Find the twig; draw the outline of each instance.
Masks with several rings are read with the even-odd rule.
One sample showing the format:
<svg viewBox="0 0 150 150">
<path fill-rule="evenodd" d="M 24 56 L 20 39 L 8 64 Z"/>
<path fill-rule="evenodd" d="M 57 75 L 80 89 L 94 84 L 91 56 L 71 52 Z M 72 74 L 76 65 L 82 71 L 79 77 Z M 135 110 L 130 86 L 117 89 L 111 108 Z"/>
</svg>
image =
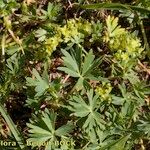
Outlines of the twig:
<svg viewBox="0 0 150 150">
<path fill-rule="evenodd" d="M 62 82 L 63 84 L 67 81 L 70 76 L 71 75 L 67 75 L 63 81 Z"/>
<path fill-rule="evenodd" d="M 72 8 L 72 2 L 71 4 L 70 0 L 68 0 L 69 6 L 70 7 Z"/>
<path fill-rule="evenodd" d="M 2 52 L 2 64 L 5 60 L 5 35 L 3 35 L 1 44 Z"/>
<path fill-rule="evenodd" d="M 90 143 L 89 141 L 82 149 L 83 150 L 85 150 Z"/>
<path fill-rule="evenodd" d="M 144 70 L 145 71 L 150 75 L 150 69 L 146 68 L 138 59 L 138 63 Z"/>
</svg>

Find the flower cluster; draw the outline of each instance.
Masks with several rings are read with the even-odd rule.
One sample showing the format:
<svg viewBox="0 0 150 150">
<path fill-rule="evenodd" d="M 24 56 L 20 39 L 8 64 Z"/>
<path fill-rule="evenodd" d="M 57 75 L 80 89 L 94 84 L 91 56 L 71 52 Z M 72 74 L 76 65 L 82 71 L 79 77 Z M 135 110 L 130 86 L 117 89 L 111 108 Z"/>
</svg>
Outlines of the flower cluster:
<svg viewBox="0 0 150 150">
<path fill-rule="evenodd" d="M 83 42 L 86 35 L 87 33 L 87 35 L 91 34 L 92 29 L 91 24 L 91 23 L 85 20 L 83 20 L 79 18 L 77 19 L 71 19 L 67 21 L 67 24 L 62 27 L 61 26 L 57 26 L 55 29 L 56 34 L 52 37 L 51 36 L 48 40 L 47 38 L 45 45 L 46 43 L 46 50 L 48 54 L 51 54 L 55 49 L 56 51 L 57 46 L 62 42 L 67 43 L 71 42 L 74 43 L 79 43 Z"/>
<path fill-rule="evenodd" d="M 106 100 L 111 100 L 110 92 L 112 91 L 112 87 L 110 83 L 102 82 L 102 85 L 101 86 L 97 86 L 96 91 L 99 95 L 100 95 L 101 99 Z"/>
<path fill-rule="evenodd" d="M 115 59 L 122 64 L 126 64 L 127 63 L 132 59 L 134 59 L 140 56 L 140 55 L 143 50 L 143 48 L 141 48 L 141 44 L 139 39 L 132 33 L 130 33 L 126 30 L 125 29 L 118 26 L 118 18 L 116 18 L 108 16 L 107 20 L 106 18 L 107 31 L 105 33 L 104 41 L 108 43 L 111 50 L 112 51 L 113 51 Z"/>
<path fill-rule="evenodd" d="M 46 51 L 50 56 L 51 54 L 54 50 L 56 50 L 57 47 L 62 40 L 61 37 L 56 34 L 55 36 L 48 39 L 47 38 L 45 45 L 46 43 Z"/>
<path fill-rule="evenodd" d="M 76 43 L 76 39 L 83 39 L 83 34 L 79 32 L 78 27 L 78 23 L 77 25 L 76 20 L 72 19 L 70 20 L 68 20 L 67 24 L 63 27 L 60 28 L 60 30 L 62 34 L 62 36 L 64 43 L 69 43 L 67 42 L 71 41 Z"/>
</svg>

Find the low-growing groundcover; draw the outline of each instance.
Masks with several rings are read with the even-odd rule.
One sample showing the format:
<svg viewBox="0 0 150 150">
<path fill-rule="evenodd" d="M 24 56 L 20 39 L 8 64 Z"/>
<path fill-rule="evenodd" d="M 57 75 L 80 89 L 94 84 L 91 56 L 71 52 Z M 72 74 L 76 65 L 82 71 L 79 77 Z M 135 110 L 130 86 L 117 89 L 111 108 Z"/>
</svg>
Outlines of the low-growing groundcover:
<svg viewBox="0 0 150 150">
<path fill-rule="evenodd" d="M 149 82 L 150 70 L 149 26 L 150 8 L 150 4 L 149 0 L 127 1 L 118 1 L 92 0 L 58 0 L 54 1 L 48 0 L 0 0 L 0 39 L 1 43 L 0 82 L 0 149 L 5 150 L 62 150 L 150 150 L 150 86 Z"/>
</svg>

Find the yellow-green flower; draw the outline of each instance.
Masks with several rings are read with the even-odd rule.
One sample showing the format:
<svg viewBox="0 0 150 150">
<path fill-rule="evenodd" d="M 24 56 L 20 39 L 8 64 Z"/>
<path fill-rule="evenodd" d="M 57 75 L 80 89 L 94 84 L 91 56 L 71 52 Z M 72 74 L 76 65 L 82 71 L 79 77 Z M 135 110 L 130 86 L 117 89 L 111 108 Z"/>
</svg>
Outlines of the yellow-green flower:
<svg viewBox="0 0 150 150">
<path fill-rule="evenodd" d="M 56 50 L 57 47 L 61 41 L 61 40 L 60 36 L 56 35 L 55 36 L 50 38 L 46 40 L 45 45 L 46 43 L 46 51 L 50 56 L 51 54 L 54 50 Z"/>
<path fill-rule="evenodd" d="M 63 27 L 60 28 L 61 34 L 62 32 L 63 40 L 65 43 L 66 43 L 70 41 L 72 39 L 77 36 L 80 36 L 80 33 L 79 33 L 77 25 L 75 19 L 72 19 L 68 20 L 67 24 Z"/>
<path fill-rule="evenodd" d="M 104 82 L 103 81 L 102 86 L 97 86 L 96 91 L 100 96 L 103 100 L 107 100 L 111 98 L 110 93 L 112 91 L 112 87 L 110 83 L 106 83 Z"/>
<path fill-rule="evenodd" d="M 123 61 L 128 61 L 129 59 L 129 55 L 127 53 L 123 53 L 122 52 L 121 57 Z"/>
<path fill-rule="evenodd" d="M 108 43 L 111 51 L 113 51 L 114 55 L 114 59 L 115 57 L 117 61 L 118 61 L 123 65 L 129 61 L 134 59 L 138 57 L 141 53 L 143 50 L 143 48 L 141 48 L 141 44 L 139 39 L 133 34 L 128 32 L 128 31 L 123 28 L 121 28 L 118 24 L 118 18 L 116 18 L 108 16 L 108 19 L 107 17 L 106 22 L 107 28 L 105 32 L 104 41 Z"/>
<path fill-rule="evenodd" d="M 92 30 L 91 25 L 92 24 L 87 23 L 83 24 L 83 27 L 84 31 L 85 31 L 90 34 L 91 34 Z"/>
<path fill-rule="evenodd" d="M 121 35 L 125 34 L 125 32 L 126 32 L 124 28 L 121 28 L 118 24 L 118 18 L 117 17 L 115 18 L 114 16 L 110 17 L 112 16 L 108 16 L 106 20 L 107 31 L 105 31 L 105 35 L 104 40 L 105 42 L 109 42 L 110 38 L 117 37 Z"/>
<path fill-rule="evenodd" d="M 77 21 L 78 21 L 77 24 L 78 30 L 82 30 L 88 33 L 89 34 L 91 34 L 92 30 L 92 24 L 86 20 L 82 20 L 80 17 Z"/>
<path fill-rule="evenodd" d="M 77 19 L 71 19 L 67 21 L 67 24 L 60 28 L 60 30 L 62 34 L 63 41 L 66 43 L 70 41 L 76 41 L 76 40 L 84 38 L 83 32 L 82 34 L 81 31 L 84 31 L 88 33 L 89 34 L 91 34 L 91 24 L 87 21 L 83 21 L 79 18 Z"/>
</svg>

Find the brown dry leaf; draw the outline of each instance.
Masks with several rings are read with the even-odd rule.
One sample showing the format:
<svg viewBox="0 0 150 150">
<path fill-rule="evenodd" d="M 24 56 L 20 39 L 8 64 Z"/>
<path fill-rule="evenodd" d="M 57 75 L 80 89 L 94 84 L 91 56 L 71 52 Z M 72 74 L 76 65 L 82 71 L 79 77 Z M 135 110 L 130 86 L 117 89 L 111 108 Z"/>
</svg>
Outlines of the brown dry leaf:
<svg viewBox="0 0 150 150">
<path fill-rule="evenodd" d="M 143 65 L 139 60 L 138 62 L 139 66 L 143 69 L 143 71 L 147 72 L 150 76 L 150 69 L 148 68 L 146 67 L 148 66 Z"/>
</svg>

